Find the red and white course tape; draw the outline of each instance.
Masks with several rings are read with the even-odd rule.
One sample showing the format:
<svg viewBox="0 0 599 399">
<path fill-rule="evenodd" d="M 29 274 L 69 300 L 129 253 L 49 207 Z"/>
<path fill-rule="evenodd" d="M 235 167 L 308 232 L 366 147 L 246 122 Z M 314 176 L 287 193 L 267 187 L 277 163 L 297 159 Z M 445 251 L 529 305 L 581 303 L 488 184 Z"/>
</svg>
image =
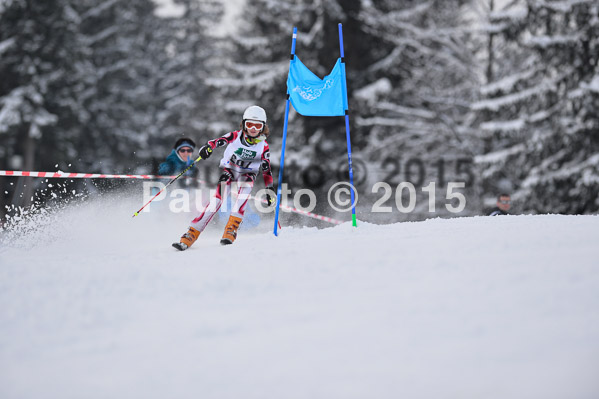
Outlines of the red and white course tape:
<svg viewBox="0 0 599 399">
<path fill-rule="evenodd" d="M 14 171 L 0 170 L 0 176 L 14 176 L 56 178 L 89 178 L 120 179 L 150 179 L 173 178 L 177 176 L 143 175 L 101 174 L 79 173 L 55 172 L 22 171 Z"/>
<path fill-rule="evenodd" d="M 292 212 L 300 214 L 309 217 L 327 222 L 337 225 L 344 223 L 344 222 L 339 220 L 309 212 L 290 207 L 286 206 L 281 206 L 282 209 L 286 209 Z"/>
<path fill-rule="evenodd" d="M 51 178 L 64 178 L 68 179 L 79 178 L 102 179 L 172 179 L 177 176 L 149 175 L 110 174 L 73 173 L 61 172 L 49 172 L 27 171 L 16 171 L 0 170 L 0 176 L 30 177 Z M 289 211 L 295 213 L 319 220 L 338 225 L 343 223 L 343 221 L 324 216 L 287 206 L 281 206 L 281 208 Z"/>
</svg>

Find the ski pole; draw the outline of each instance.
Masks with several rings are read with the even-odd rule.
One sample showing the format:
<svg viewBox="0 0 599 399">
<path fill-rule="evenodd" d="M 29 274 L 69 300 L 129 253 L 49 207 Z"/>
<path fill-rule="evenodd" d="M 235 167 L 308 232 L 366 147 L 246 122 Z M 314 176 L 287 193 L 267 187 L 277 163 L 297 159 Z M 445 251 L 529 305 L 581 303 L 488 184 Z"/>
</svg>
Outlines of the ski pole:
<svg viewBox="0 0 599 399">
<path fill-rule="evenodd" d="M 185 169 L 178 175 L 170 181 L 153 197 L 144 205 L 136 212 L 134 213 L 132 217 L 139 215 L 139 213 L 158 196 L 171 184 L 174 182 L 189 170 L 190 170 L 193 165 L 197 162 L 203 158 L 200 156 L 195 160 Z M 211 149 L 208 150 L 211 152 Z"/>
</svg>

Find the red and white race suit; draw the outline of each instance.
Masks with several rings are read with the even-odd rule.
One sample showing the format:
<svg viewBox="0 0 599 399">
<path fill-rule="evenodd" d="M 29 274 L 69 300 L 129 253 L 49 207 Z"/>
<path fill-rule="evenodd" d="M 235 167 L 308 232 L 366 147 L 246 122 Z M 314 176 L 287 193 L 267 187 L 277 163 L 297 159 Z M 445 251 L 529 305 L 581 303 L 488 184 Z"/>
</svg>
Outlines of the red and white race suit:
<svg viewBox="0 0 599 399">
<path fill-rule="evenodd" d="M 243 218 L 246 206 L 250 196 L 257 173 L 261 170 L 263 175 L 265 186 L 269 187 L 273 185 L 273 180 L 270 162 L 270 155 L 268 143 L 264 140 L 252 145 L 246 141 L 241 130 L 228 133 L 220 138 L 209 141 L 208 144 L 213 150 L 219 147 L 227 146 L 219 165 L 223 170 L 217 186 L 216 192 L 210 203 L 199 216 L 193 219 L 190 226 L 197 230 L 202 232 L 222 205 L 223 199 L 230 195 L 232 186 L 237 192 L 237 196 L 232 208 L 231 215 Z"/>
</svg>

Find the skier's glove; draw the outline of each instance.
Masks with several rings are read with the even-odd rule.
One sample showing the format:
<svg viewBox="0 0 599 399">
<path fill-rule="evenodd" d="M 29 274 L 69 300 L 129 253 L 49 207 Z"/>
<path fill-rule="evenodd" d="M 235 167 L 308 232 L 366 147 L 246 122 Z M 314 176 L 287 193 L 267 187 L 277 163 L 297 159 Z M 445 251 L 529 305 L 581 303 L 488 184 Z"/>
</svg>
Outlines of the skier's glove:
<svg viewBox="0 0 599 399">
<path fill-rule="evenodd" d="M 216 142 L 216 147 L 222 147 L 228 144 L 227 140 L 225 138 L 218 138 Z"/>
<path fill-rule="evenodd" d="M 269 207 L 274 205 L 276 201 L 276 197 L 277 195 L 273 187 L 272 186 L 266 188 L 267 192 L 266 193 L 266 200 Z"/>
<path fill-rule="evenodd" d="M 219 184 L 221 183 L 225 183 L 234 179 L 232 178 L 234 177 L 230 171 L 231 170 L 229 170 L 225 168 L 222 173 L 219 179 Z"/>
<path fill-rule="evenodd" d="M 212 148 L 208 143 L 200 148 L 199 153 L 200 157 L 205 160 L 206 159 L 208 159 L 212 153 Z"/>
</svg>

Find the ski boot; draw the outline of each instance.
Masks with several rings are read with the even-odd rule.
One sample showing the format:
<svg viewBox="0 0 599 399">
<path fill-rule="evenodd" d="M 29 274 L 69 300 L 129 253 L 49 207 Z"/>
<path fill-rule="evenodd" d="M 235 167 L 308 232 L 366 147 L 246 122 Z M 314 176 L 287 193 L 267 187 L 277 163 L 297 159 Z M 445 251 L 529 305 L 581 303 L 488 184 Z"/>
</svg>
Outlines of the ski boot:
<svg viewBox="0 0 599 399">
<path fill-rule="evenodd" d="M 192 227 L 190 227 L 188 231 L 181 237 L 180 242 L 174 243 L 171 245 L 175 248 L 181 251 L 183 251 L 187 249 L 196 241 L 200 234 L 200 231 L 197 230 Z"/>
<path fill-rule="evenodd" d="M 227 245 L 232 244 L 235 240 L 237 235 L 237 231 L 243 219 L 234 216 L 230 216 L 220 243 L 223 245 Z"/>
</svg>

